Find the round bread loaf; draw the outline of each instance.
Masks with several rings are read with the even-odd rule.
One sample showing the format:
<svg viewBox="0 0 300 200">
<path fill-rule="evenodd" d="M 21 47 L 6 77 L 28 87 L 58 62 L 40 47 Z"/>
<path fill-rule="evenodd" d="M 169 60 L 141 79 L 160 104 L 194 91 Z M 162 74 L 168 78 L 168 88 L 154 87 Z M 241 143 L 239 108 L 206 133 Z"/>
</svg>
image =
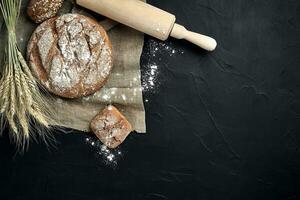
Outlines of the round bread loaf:
<svg viewBox="0 0 300 200">
<path fill-rule="evenodd" d="M 104 29 L 94 20 L 85 16 L 77 14 L 67 14 L 62 16 L 49 19 L 40 25 L 34 32 L 29 42 L 27 52 L 29 65 L 35 77 L 40 80 L 42 85 L 51 92 L 59 96 L 67 98 L 77 98 L 89 95 L 100 89 L 109 75 L 112 68 L 112 46 Z"/>
<path fill-rule="evenodd" d="M 30 0 L 30 1 L 27 8 L 27 13 L 28 15 L 34 22 L 39 23 L 44 21 L 50 18 L 55 16 L 61 6 L 62 6 L 63 0 Z"/>
</svg>

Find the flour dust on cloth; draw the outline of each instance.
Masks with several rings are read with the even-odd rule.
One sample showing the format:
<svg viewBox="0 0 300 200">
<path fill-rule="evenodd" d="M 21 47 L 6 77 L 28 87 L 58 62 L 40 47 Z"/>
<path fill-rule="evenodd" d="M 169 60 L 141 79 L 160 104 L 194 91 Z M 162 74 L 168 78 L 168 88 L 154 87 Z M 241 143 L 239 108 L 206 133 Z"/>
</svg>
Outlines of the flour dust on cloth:
<svg viewBox="0 0 300 200">
<path fill-rule="evenodd" d="M 108 35 L 112 44 L 114 57 L 112 71 L 105 85 L 97 92 L 89 96 L 74 100 L 65 99 L 54 96 L 51 107 L 56 112 L 57 124 L 51 124 L 83 131 L 90 131 L 89 125 L 93 117 L 107 105 L 112 104 L 116 106 L 128 120 L 131 123 L 134 130 L 140 133 L 146 133 L 145 117 L 145 113 L 142 94 L 140 67 L 140 58 L 144 42 L 144 35 L 139 32 L 120 24 L 115 25 L 115 22 L 107 20 L 104 25 L 112 28 L 108 31 Z M 30 37 L 37 25 L 30 21 L 26 15 L 26 8 L 28 4 L 28 0 L 23 0 L 22 5 L 21 12 L 17 28 L 17 41 L 24 56 L 25 54 L 27 45 Z M 74 5 L 72 0 L 65 0 L 63 6 L 60 10 L 60 14 L 72 12 Z M 4 52 L 4 45 L 6 41 L 6 37 L 0 37 L 0 51 Z M 5 28 L 1 27 L 0 34 L 4 35 Z M 0 64 L 3 64 L 3 55 L 0 55 Z M 0 24 L 3 22 L 0 16 Z"/>
</svg>

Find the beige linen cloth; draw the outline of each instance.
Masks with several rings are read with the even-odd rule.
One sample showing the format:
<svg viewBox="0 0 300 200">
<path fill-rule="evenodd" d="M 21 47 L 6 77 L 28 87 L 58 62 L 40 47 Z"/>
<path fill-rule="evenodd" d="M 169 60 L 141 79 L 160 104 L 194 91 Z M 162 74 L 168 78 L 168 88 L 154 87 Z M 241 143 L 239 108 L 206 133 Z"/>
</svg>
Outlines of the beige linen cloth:
<svg viewBox="0 0 300 200">
<path fill-rule="evenodd" d="M 52 124 L 82 131 L 90 131 L 89 126 L 91 119 L 108 104 L 113 104 L 123 113 L 132 125 L 133 129 L 137 132 L 142 133 L 146 133 L 145 118 L 145 112 L 143 103 L 140 70 L 140 58 L 144 42 L 144 38 L 143 34 L 120 24 L 117 25 L 110 21 L 105 21 L 105 27 L 114 26 L 108 32 L 113 48 L 114 60 L 114 64 L 112 72 L 105 85 L 98 91 L 92 95 L 75 100 L 65 99 L 54 96 L 53 101 L 51 101 L 51 107 L 56 113 L 57 124 Z M 36 25 L 29 20 L 26 15 L 26 8 L 28 1 L 23 0 L 21 14 L 17 29 L 18 42 L 23 53 L 25 55 L 27 43 Z M 66 0 L 60 13 L 72 12 L 73 3 Z M 4 53 L 4 44 L 7 38 L 3 37 L 5 29 L 2 27 L 0 32 L 1 36 L 0 41 L 0 51 Z M 1 63 L 3 63 L 3 54 L 0 58 Z M 0 18 L 0 23 L 3 21 Z"/>
</svg>

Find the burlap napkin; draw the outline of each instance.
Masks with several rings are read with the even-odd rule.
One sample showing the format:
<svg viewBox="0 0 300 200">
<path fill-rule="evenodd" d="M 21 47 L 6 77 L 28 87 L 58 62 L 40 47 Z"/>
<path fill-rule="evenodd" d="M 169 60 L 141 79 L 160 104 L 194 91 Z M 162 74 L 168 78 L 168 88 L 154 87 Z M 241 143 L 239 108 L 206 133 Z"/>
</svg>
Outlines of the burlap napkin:
<svg viewBox="0 0 300 200">
<path fill-rule="evenodd" d="M 140 58 L 142 51 L 144 40 L 143 34 L 132 29 L 119 24 L 118 25 L 110 24 L 110 21 L 106 21 L 105 26 L 114 26 L 108 32 L 113 48 L 114 58 L 114 65 L 112 73 L 104 87 L 94 94 L 80 99 L 72 100 L 55 97 L 53 99 L 51 107 L 55 112 L 58 123 L 52 125 L 56 125 L 84 131 L 89 131 L 89 123 L 94 116 L 108 104 L 113 104 L 125 115 L 132 125 L 134 130 L 141 133 L 146 132 L 145 121 L 145 112 L 143 103 L 140 70 Z M 22 9 L 20 18 L 17 29 L 18 42 L 23 53 L 25 54 L 28 41 L 36 25 L 29 20 L 26 15 L 26 8 L 28 1 L 24 0 L 22 4 Z M 73 1 L 65 1 L 63 7 L 60 11 L 60 14 L 73 11 Z M 5 37 L 0 37 L 0 51 L 4 52 Z M 2 27 L 0 34 L 3 36 L 5 31 Z M 3 58 L 1 54 L 0 60 L 3 62 Z"/>
</svg>

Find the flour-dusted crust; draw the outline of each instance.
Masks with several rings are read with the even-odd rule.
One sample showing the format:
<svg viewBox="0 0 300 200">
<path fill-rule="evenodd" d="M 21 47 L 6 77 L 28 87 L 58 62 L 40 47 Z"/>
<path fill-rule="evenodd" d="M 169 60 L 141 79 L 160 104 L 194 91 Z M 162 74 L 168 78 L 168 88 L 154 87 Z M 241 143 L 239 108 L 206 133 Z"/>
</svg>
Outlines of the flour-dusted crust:
<svg viewBox="0 0 300 200">
<path fill-rule="evenodd" d="M 62 6 L 63 0 L 30 0 L 30 1 L 27 8 L 27 13 L 28 15 L 34 22 L 39 23 L 44 21 L 50 18 L 55 16 L 61 6 Z"/>
<path fill-rule="evenodd" d="M 29 65 L 34 75 L 40 80 L 41 84 L 51 92 L 59 96 L 67 98 L 76 98 L 89 95 L 100 89 L 111 72 L 112 66 L 112 47 L 108 37 L 104 29 L 94 20 L 82 15 L 76 14 L 67 14 L 62 16 L 49 19 L 40 25 L 34 32 L 29 42 L 27 51 Z"/>
<path fill-rule="evenodd" d="M 96 135 L 100 140 L 102 142 L 107 146 L 110 148 L 115 148 L 123 142 L 132 130 L 132 126 L 131 125 L 125 117 L 119 112 L 117 108 L 111 105 L 107 107 L 95 116 L 92 120 L 90 125 L 91 129 Z"/>
</svg>

